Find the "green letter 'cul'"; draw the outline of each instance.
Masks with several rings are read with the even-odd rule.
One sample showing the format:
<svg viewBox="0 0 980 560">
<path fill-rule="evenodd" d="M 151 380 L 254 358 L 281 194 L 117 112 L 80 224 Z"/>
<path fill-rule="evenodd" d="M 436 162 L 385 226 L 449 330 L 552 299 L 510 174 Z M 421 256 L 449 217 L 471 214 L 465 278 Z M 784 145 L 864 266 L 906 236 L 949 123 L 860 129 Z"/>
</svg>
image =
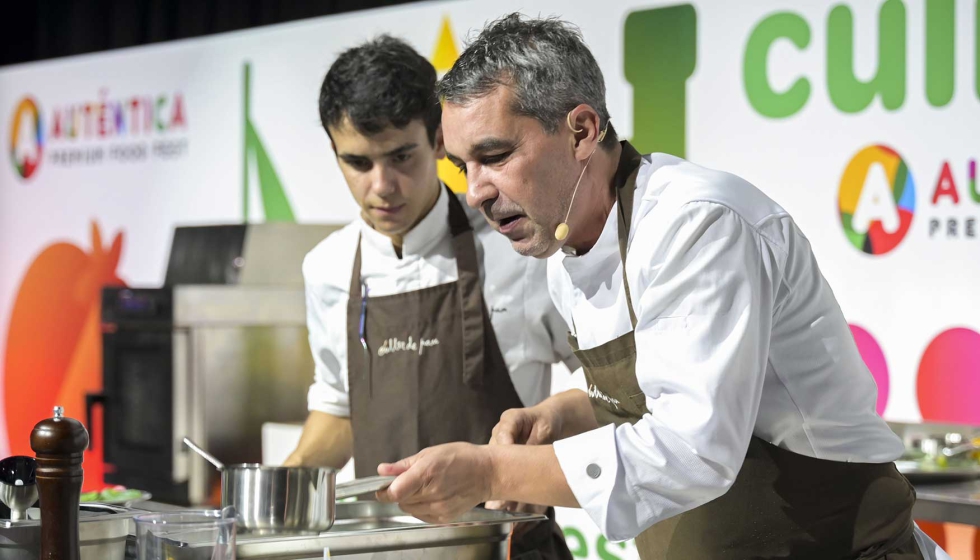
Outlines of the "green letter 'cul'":
<svg viewBox="0 0 980 560">
<path fill-rule="evenodd" d="M 743 61 L 743 82 L 747 98 L 754 109 L 762 115 L 771 118 L 783 118 L 791 116 L 803 108 L 809 98 L 811 87 L 807 78 L 798 78 L 789 89 L 783 92 L 777 92 L 772 89 L 768 77 L 768 56 L 772 45 L 780 38 L 789 39 L 798 49 L 803 50 L 810 44 L 810 27 L 802 17 L 792 13 L 784 12 L 771 15 L 757 25 L 750 36 L 745 49 Z"/>
<path fill-rule="evenodd" d="M 855 76 L 853 67 L 854 51 L 853 15 L 847 6 L 838 5 L 829 14 L 827 30 L 827 79 L 830 98 L 837 108 L 846 113 L 857 113 L 868 107 L 876 95 L 880 95 L 884 107 L 889 110 L 895 110 L 901 107 L 905 98 L 906 64 L 906 10 L 901 0 L 887 0 L 880 9 L 878 21 L 878 67 L 875 77 L 864 83 Z"/>
<path fill-rule="evenodd" d="M 929 103 L 935 107 L 942 107 L 949 103 L 953 97 L 955 86 L 955 0 L 926 0 L 926 60 L 925 64 L 926 94 Z"/>
</svg>

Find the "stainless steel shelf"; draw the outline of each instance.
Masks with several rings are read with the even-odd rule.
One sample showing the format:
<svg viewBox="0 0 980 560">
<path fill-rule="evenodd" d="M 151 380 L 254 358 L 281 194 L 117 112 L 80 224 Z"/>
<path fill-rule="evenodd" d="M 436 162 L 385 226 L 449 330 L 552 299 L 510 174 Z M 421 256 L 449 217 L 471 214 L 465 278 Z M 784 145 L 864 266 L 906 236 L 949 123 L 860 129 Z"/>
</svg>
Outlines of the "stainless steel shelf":
<svg viewBox="0 0 980 560">
<path fill-rule="evenodd" d="M 917 501 L 913 511 L 914 518 L 932 521 L 949 522 L 980 526 L 980 480 L 966 482 L 933 484 L 916 484 Z"/>
</svg>

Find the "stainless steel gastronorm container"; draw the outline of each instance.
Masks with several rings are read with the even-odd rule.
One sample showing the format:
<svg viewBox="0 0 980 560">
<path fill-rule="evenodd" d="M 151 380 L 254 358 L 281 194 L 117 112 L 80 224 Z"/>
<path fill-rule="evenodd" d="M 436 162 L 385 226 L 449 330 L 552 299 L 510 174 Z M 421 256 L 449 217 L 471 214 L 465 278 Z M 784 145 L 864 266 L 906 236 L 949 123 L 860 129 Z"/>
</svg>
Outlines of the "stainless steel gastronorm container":
<svg viewBox="0 0 980 560">
<path fill-rule="evenodd" d="M 516 523 L 545 520 L 545 516 L 474 509 L 455 522 L 444 524 L 427 524 L 402 512 L 395 505 L 369 501 L 336 504 L 336 522 L 328 532 L 302 534 L 259 534 L 241 531 L 237 536 L 237 560 L 324 560 L 324 549 L 329 549 L 331 556 L 354 560 L 424 559 L 429 560 L 502 560 L 507 559 L 509 536 Z M 169 553 L 172 560 L 209 560 L 210 553 L 192 543 L 174 543 Z"/>
</svg>

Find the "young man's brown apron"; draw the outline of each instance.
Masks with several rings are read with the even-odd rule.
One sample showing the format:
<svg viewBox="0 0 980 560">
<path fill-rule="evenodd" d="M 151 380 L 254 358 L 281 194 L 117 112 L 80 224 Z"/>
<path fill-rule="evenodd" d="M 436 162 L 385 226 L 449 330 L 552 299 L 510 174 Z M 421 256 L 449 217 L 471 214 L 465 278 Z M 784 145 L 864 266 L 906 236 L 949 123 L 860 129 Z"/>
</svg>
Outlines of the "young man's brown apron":
<svg viewBox="0 0 980 560">
<path fill-rule="evenodd" d="M 911 510 L 915 500 L 914 489 L 892 464 L 848 463 L 817 459 L 794 453 L 753 436 L 744 463 L 728 493 L 693 510 L 655 524 L 635 539 L 642 560 L 759 559 L 782 558 L 823 560 L 852 559 L 922 560 L 913 536 Z M 635 422 L 649 412 L 635 373 L 636 351 L 632 332 L 590 350 L 579 350 L 573 335 L 568 336 L 584 368 L 587 382 L 613 400 L 590 399 L 599 424 Z M 631 321 L 635 329 L 636 321 L 625 273 L 626 254 L 636 177 L 641 157 L 629 143 L 623 143 L 623 153 L 615 180 L 619 213 L 619 243 L 624 272 L 623 279 Z"/>
<path fill-rule="evenodd" d="M 375 476 L 378 463 L 398 461 L 430 446 L 460 441 L 486 445 L 503 411 L 524 406 L 516 392 L 483 301 L 473 230 L 456 195 L 449 193 L 449 223 L 459 280 L 421 290 L 379 297 L 362 295 L 360 241 L 354 261 L 348 308 L 348 365 L 355 467 L 357 477 Z M 512 542 L 512 559 L 571 559 L 563 534 L 549 511 L 550 520 L 531 527 Z"/>
</svg>

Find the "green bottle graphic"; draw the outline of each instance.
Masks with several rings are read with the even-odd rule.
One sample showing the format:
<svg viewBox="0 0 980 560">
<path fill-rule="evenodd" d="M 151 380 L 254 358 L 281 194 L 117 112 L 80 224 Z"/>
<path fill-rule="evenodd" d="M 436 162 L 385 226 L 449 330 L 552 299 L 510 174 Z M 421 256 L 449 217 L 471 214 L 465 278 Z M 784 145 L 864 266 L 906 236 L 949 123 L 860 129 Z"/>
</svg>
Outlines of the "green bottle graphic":
<svg viewBox="0 0 980 560">
<path fill-rule="evenodd" d="M 273 164 L 250 117 L 250 63 L 245 62 L 243 75 L 244 115 L 245 133 L 244 138 L 242 175 L 243 179 L 243 222 L 249 222 L 249 168 L 250 156 L 254 160 L 261 201 L 266 222 L 296 222 L 295 217 L 284 189 Z"/>
<path fill-rule="evenodd" d="M 695 70 L 697 58 L 697 15 L 693 4 L 679 5 L 632 12 L 627 16 L 624 26 L 624 71 L 626 79 L 633 87 L 633 136 L 631 141 L 641 153 L 662 152 L 682 157 L 686 156 L 686 83 Z"/>
</svg>

